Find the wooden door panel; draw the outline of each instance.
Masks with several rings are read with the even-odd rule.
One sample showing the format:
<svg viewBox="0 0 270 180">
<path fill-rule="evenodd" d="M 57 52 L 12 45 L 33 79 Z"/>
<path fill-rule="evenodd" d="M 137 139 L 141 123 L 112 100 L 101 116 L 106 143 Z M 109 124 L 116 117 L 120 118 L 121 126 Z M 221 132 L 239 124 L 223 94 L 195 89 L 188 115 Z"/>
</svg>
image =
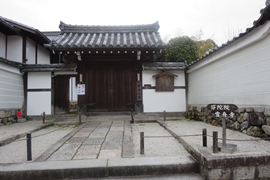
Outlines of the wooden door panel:
<svg viewBox="0 0 270 180">
<path fill-rule="evenodd" d="M 135 80 L 136 76 L 134 71 L 132 68 L 132 64 L 117 64 L 114 63 L 110 64 L 91 64 L 91 70 L 87 72 L 87 86 L 86 84 L 87 90 L 87 103 L 95 103 L 97 106 L 88 109 L 91 111 L 124 111 L 131 110 L 126 105 L 131 102 L 135 102 Z"/>
<path fill-rule="evenodd" d="M 65 113 L 69 113 L 69 77 L 54 77 L 54 112 L 57 114 Z"/>
</svg>

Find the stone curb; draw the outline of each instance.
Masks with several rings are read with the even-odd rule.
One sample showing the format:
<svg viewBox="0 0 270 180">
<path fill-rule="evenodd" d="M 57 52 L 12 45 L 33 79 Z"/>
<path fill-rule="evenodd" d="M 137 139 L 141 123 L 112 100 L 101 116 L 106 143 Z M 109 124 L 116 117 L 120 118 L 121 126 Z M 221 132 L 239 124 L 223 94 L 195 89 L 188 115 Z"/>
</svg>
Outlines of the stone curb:
<svg viewBox="0 0 270 180">
<path fill-rule="evenodd" d="M 41 155 L 33 161 L 38 162 L 47 160 L 58 148 L 59 148 L 68 140 L 84 127 L 87 124 L 85 123 L 82 124 L 66 135 L 61 139 L 58 141 L 51 147 Z"/>
<path fill-rule="evenodd" d="M 204 168 L 206 169 L 201 169 L 200 175 L 205 176 L 205 177 L 209 178 L 209 174 L 205 174 L 206 170 L 207 169 L 211 171 L 214 169 L 220 170 L 225 172 L 226 170 L 230 169 L 230 171 L 233 171 L 233 168 L 249 167 L 253 166 L 253 167 L 257 168 L 257 166 L 265 166 L 263 165 L 269 166 L 270 164 L 270 155 L 266 153 L 264 154 L 259 153 L 242 155 L 236 154 L 228 155 L 214 156 L 207 152 L 199 150 L 197 150 L 191 145 L 186 141 L 171 130 L 167 125 L 167 124 L 161 121 L 156 121 L 163 127 L 179 141 L 184 147 L 200 164 L 201 168 Z M 257 173 L 257 177 L 258 175 L 260 173 Z M 220 177 L 217 178 L 220 179 Z"/>
<path fill-rule="evenodd" d="M 198 167 L 198 163 L 190 156 L 188 157 L 157 157 L 135 158 L 125 158 L 105 159 L 83 160 L 61 161 L 56 161 L 34 162 L 29 163 L 9 164 L 0 164 L 0 179 L 19 180 L 53 179 L 76 178 L 95 178 L 113 176 L 123 176 L 146 175 L 171 174 L 192 173 L 197 173 Z"/>
<path fill-rule="evenodd" d="M 47 124 L 46 124 L 39 126 L 36 128 L 32 130 L 25 132 L 15 135 L 13 135 L 5 139 L 0 141 L 0 147 L 10 143 L 22 137 L 26 136 L 26 134 L 35 132 L 40 130 L 54 125 L 54 123 L 49 123 Z"/>
</svg>

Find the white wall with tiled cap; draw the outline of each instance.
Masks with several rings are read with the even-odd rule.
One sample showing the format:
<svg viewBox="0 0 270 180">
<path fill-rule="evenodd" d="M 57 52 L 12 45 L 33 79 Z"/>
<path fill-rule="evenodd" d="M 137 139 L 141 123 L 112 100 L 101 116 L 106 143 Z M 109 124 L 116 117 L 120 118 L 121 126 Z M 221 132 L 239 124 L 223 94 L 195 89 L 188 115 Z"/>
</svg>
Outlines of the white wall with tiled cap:
<svg viewBox="0 0 270 180">
<path fill-rule="evenodd" d="M 193 106 L 197 105 L 202 106 L 212 103 L 216 103 L 235 104 L 239 107 L 258 106 L 269 106 L 270 104 L 270 60 L 270 44 L 269 46 L 270 38 L 269 32 L 267 28 L 267 32 L 258 30 L 252 32 L 223 49 L 219 50 L 200 62 L 194 65 L 189 67 L 188 74 L 189 91 L 188 92 L 188 104 Z M 249 44 L 245 46 L 241 45 L 245 42 L 249 42 Z M 242 47 L 236 51 L 229 50 Z M 247 40 L 253 37 L 253 42 Z M 264 24 L 270 27 L 270 23 Z M 225 55 L 225 50 L 229 53 Z M 218 56 L 220 58 L 213 59 Z M 254 36 L 259 39 L 254 39 Z M 223 57 L 218 55 L 223 54 Z"/>
</svg>

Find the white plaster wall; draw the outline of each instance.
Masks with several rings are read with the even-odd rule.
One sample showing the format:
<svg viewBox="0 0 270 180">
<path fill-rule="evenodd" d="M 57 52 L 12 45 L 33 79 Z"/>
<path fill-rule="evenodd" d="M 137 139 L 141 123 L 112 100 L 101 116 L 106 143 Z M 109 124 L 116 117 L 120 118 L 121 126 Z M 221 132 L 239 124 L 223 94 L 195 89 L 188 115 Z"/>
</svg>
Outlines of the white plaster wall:
<svg viewBox="0 0 270 180">
<path fill-rule="evenodd" d="M 6 48 L 6 36 L 4 34 L 0 33 L 0 57 L 1 57 L 5 58 Z"/>
<path fill-rule="evenodd" d="M 47 92 L 28 92 L 27 99 L 27 115 L 31 116 L 35 115 L 33 116 L 39 115 L 44 112 L 47 114 L 45 115 L 51 115 L 51 92 L 49 91 Z"/>
<path fill-rule="evenodd" d="M 70 92 L 69 91 L 70 95 L 69 96 L 71 101 L 77 101 L 77 91 L 76 78 L 75 77 L 71 77 L 70 80 L 69 86 Z"/>
<path fill-rule="evenodd" d="M 7 59 L 10 60 L 18 62 L 22 62 L 22 56 L 23 42 L 23 38 L 19 36 L 13 35 L 15 36 L 7 36 Z"/>
<path fill-rule="evenodd" d="M 186 111 L 186 98 L 185 89 L 176 89 L 172 92 L 156 92 L 155 89 L 143 89 L 143 98 L 144 112 L 163 112 L 164 110 L 167 112 L 182 112 Z M 151 77 L 154 75 L 161 73 L 163 71 L 153 70 L 146 70 L 142 72 L 142 83 L 143 87 L 146 84 L 151 84 L 151 86 L 155 86 L 155 78 Z M 185 75 L 184 71 L 180 70 L 169 70 L 171 71 L 166 71 L 168 72 L 176 75 L 179 77 L 175 77 L 174 86 L 185 86 Z"/>
<path fill-rule="evenodd" d="M 231 103 L 240 106 L 270 106 L 270 38 L 269 34 L 265 38 L 226 56 L 225 56 L 209 64 L 198 69 L 194 69 L 191 65 L 188 77 L 189 86 L 188 99 L 188 105 L 200 105 L 204 106 L 211 103 Z"/>
<path fill-rule="evenodd" d="M 50 64 L 50 52 L 42 47 L 43 46 L 38 45 L 37 59 L 37 63 L 40 64 Z"/>
<path fill-rule="evenodd" d="M 51 89 L 51 72 L 29 72 L 28 75 L 28 89 Z"/>
<path fill-rule="evenodd" d="M 27 37 L 26 46 L 26 54 L 27 64 L 35 64 L 36 50 L 35 51 L 36 47 L 35 42 L 28 38 Z"/>
<path fill-rule="evenodd" d="M 21 109 L 24 100 L 24 96 L 23 79 L 22 75 L 17 68 L 12 67 L 2 63 L 0 63 L 0 109 Z"/>
<path fill-rule="evenodd" d="M 163 112 L 164 110 L 167 112 L 182 112 L 186 111 L 186 103 L 185 90 L 183 89 L 176 89 L 172 92 L 155 92 L 155 89 L 144 89 L 143 92 L 143 98 L 144 112 Z"/>
</svg>

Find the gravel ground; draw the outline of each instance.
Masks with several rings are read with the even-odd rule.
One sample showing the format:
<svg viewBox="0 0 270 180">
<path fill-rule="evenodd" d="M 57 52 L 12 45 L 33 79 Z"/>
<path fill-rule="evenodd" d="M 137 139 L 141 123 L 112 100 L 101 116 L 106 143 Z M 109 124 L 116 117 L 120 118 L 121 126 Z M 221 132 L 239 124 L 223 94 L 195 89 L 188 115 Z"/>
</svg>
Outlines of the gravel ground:
<svg viewBox="0 0 270 180">
<path fill-rule="evenodd" d="M 201 122 L 197 121 L 186 120 L 182 120 L 180 121 L 166 121 L 167 124 L 170 129 L 174 132 L 179 135 L 183 135 L 202 134 L 202 129 L 205 128 L 207 129 L 207 135 L 208 135 L 212 136 L 212 132 L 214 131 L 218 131 L 218 137 L 222 139 L 222 127 L 218 127 L 214 126 Z M 255 154 L 270 153 L 270 142 L 268 141 L 261 140 L 259 141 L 227 141 L 227 143 L 237 145 L 237 150 L 232 154 L 241 154 L 245 155 L 250 154 Z M 184 137 L 182 138 L 195 148 L 198 149 L 209 152 L 210 153 L 215 156 L 220 156 L 220 154 L 226 155 L 230 155 L 231 154 L 221 153 L 223 152 L 216 153 L 212 153 L 212 143 L 213 145 L 212 137 L 207 137 L 207 141 L 208 147 L 203 147 L 202 144 L 202 136 L 194 136 L 192 137 Z M 228 129 L 226 130 L 227 138 L 227 139 L 248 140 L 259 140 L 259 138 L 257 138 L 238 132 L 240 131 L 235 131 Z M 220 143 L 223 140 L 219 140 Z"/>
<path fill-rule="evenodd" d="M 39 131 L 32 133 L 32 155 L 32 160 L 34 160 L 41 155 L 49 148 L 59 140 L 69 133 L 70 132 L 77 126 L 74 125 L 55 125 Z M 0 147 L 0 163 L 15 163 L 26 162 L 27 160 L 26 140 L 26 136 L 21 138 L 7 145 Z M 38 136 L 40 137 L 33 138 L 33 137 Z"/>
<path fill-rule="evenodd" d="M 42 122 L 43 121 L 33 120 L 31 121 L 27 121 L 23 123 L 14 123 L 5 125 L 1 125 L 0 128 L 0 132 L 1 132 L 0 136 L 0 140 L 3 140 L 13 135 L 23 133 L 34 129 L 39 126 L 43 125 Z M 49 121 L 45 122 L 47 123 L 51 122 Z"/>
<path fill-rule="evenodd" d="M 140 123 L 136 124 L 132 124 L 133 143 L 134 153 L 134 157 L 146 157 L 165 156 L 188 156 L 189 154 L 184 148 L 175 138 L 171 136 L 169 132 L 167 131 L 157 123 Z M 140 132 L 144 132 L 144 136 L 168 136 L 166 137 L 162 137 L 152 138 L 154 137 L 149 138 L 145 138 L 144 146 L 145 148 L 145 155 L 140 155 Z"/>
</svg>

